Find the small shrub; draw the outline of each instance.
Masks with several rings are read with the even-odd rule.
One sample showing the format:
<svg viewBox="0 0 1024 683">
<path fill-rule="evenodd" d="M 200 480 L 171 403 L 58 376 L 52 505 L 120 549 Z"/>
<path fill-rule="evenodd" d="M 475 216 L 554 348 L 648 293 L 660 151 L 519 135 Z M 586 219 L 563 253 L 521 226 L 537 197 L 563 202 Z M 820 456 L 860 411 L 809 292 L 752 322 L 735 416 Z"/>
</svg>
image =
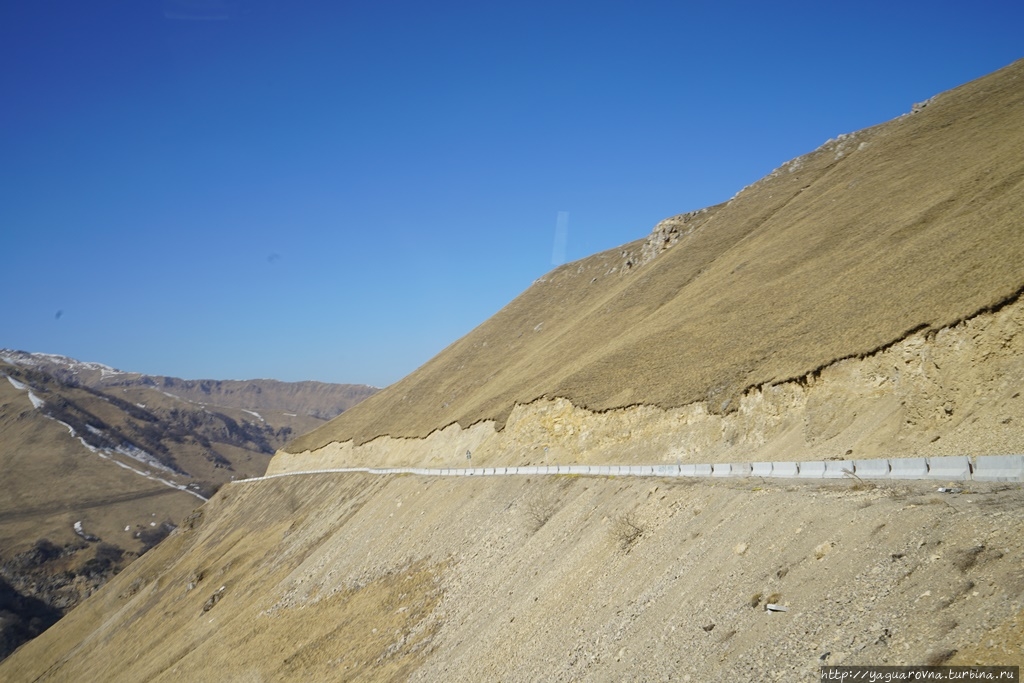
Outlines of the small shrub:
<svg viewBox="0 0 1024 683">
<path fill-rule="evenodd" d="M 41 538 L 35 542 L 32 549 L 27 555 L 25 564 L 29 566 L 38 566 L 58 557 L 62 554 L 63 550 L 47 538 Z"/>
<path fill-rule="evenodd" d="M 525 513 L 530 521 L 533 531 L 536 532 L 548 522 L 557 510 L 553 503 L 537 499 L 532 499 L 525 507 Z"/>
<path fill-rule="evenodd" d="M 170 521 L 164 521 L 161 525 L 143 530 L 137 533 L 136 536 L 143 544 L 143 548 L 140 552 L 140 555 L 151 549 L 170 534 L 176 527 Z"/>
<path fill-rule="evenodd" d="M 872 490 L 876 488 L 876 484 L 870 482 L 866 482 L 851 470 L 843 468 L 843 475 L 853 480 L 851 488 L 852 491 L 857 491 Z"/>
<path fill-rule="evenodd" d="M 96 546 L 95 556 L 96 560 L 108 566 L 115 565 L 121 561 L 124 553 L 123 549 L 113 544 L 102 542 Z"/>
<path fill-rule="evenodd" d="M 628 552 L 635 543 L 645 533 L 646 528 L 640 520 L 636 516 L 635 512 L 630 512 L 616 519 L 613 531 L 614 536 L 618 541 L 622 550 Z"/>
<path fill-rule="evenodd" d="M 953 563 L 956 568 L 964 574 L 973 567 L 977 562 L 980 556 L 985 550 L 985 545 L 980 545 L 968 549 L 959 551 L 954 558 Z"/>
<path fill-rule="evenodd" d="M 123 558 L 124 550 L 118 546 L 105 542 L 101 542 L 96 547 L 95 556 L 87 561 L 78 572 L 81 575 L 89 577 L 94 576 L 101 576 L 110 572 L 117 573 L 120 569 L 120 564 Z"/>
</svg>

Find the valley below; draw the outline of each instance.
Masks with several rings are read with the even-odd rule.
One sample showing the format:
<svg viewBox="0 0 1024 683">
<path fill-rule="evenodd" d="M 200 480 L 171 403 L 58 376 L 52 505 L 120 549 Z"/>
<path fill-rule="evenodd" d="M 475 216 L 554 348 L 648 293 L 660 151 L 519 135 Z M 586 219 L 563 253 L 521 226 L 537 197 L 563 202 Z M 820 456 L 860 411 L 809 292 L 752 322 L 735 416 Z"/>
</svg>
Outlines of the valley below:
<svg viewBox="0 0 1024 683">
<path fill-rule="evenodd" d="M 0 467 L 5 485 L 0 489 L 0 612 L 0 658 L 7 655 L 26 639 L 38 634 L 169 534 L 183 518 L 227 482 L 263 474 L 274 452 L 295 434 L 323 423 L 375 391 L 372 387 L 308 383 L 195 381 L 122 372 L 104 365 L 52 355 L 0 350 Z"/>
</svg>

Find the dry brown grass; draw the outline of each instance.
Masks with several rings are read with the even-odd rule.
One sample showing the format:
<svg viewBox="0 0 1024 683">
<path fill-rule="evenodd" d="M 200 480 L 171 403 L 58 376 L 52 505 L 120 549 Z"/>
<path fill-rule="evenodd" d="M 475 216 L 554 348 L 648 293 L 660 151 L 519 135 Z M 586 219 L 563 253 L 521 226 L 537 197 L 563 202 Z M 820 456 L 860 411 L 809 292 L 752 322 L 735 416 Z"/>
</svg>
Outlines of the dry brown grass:
<svg viewBox="0 0 1024 683">
<path fill-rule="evenodd" d="M 1024 284 L 1024 233 L 1020 228 L 1024 162 L 1017 151 L 1024 148 L 1024 61 L 937 97 L 926 109 L 823 146 L 687 223 L 693 230 L 652 261 L 641 265 L 642 240 L 561 267 L 548 274 L 491 318 L 409 376 L 287 447 L 293 453 L 352 438 L 359 444 L 381 434 L 422 437 L 444 425 L 493 419 L 502 427 L 514 404 L 557 395 L 594 411 L 642 403 L 668 408 L 706 400 L 711 411 L 730 411 L 746 388 L 804 376 L 838 359 L 866 354 L 897 341 L 913 329 L 944 327 L 1015 296 Z"/>
</svg>

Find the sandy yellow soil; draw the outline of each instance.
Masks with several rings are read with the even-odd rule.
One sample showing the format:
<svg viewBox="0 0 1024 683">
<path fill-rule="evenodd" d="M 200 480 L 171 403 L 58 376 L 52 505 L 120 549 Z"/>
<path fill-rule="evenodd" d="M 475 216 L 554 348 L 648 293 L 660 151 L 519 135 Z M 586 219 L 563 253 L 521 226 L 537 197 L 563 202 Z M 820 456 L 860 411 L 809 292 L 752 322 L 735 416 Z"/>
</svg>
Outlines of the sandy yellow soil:
<svg viewBox="0 0 1024 683">
<path fill-rule="evenodd" d="M 295 477 L 230 485 L 166 542 L 129 567 L 103 590 L 0 666 L 3 680 L 207 681 L 370 680 L 810 680 L 823 660 L 831 664 L 1024 663 L 1019 628 L 1024 590 L 1024 497 L 1020 487 L 974 485 L 960 494 L 938 494 L 934 485 L 807 484 L 560 477 L 462 479 L 348 474 Z M 787 612 L 766 612 L 768 602 L 789 608 Z"/>
</svg>

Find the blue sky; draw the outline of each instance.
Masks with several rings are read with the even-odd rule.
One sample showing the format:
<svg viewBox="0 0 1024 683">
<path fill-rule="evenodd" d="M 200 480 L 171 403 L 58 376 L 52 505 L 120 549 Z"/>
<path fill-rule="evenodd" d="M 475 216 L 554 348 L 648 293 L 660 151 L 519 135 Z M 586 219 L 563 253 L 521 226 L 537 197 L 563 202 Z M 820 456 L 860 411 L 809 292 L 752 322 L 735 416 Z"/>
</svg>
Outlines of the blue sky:
<svg viewBox="0 0 1024 683">
<path fill-rule="evenodd" d="M 1024 2 L 514 2 L 364 2 L 296 0 L 25 0 L 0 5 L 0 284 L 4 293 L 0 347 L 62 354 L 136 371 L 192 378 L 278 378 L 386 385 L 400 379 L 494 313 L 552 267 L 553 254 L 572 260 L 640 238 L 663 217 L 721 202 L 778 166 L 835 136 L 895 118 L 916 102 L 1024 58 Z"/>
</svg>

